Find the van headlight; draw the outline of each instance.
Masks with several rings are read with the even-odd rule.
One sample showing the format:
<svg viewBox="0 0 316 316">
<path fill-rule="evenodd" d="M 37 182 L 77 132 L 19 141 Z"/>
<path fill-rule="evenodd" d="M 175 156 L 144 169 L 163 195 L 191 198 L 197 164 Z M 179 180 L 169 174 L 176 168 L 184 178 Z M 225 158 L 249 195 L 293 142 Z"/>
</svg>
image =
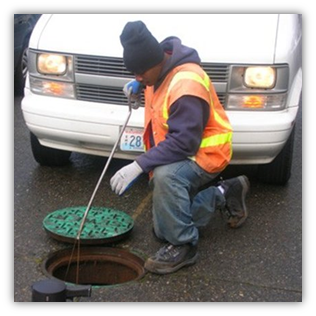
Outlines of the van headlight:
<svg viewBox="0 0 316 316">
<path fill-rule="evenodd" d="M 75 98 L 74 85 L 73 56 L 72 55 L 38 51 L 30 49 L 29 52 L 28 63 L 30 82 L 30 88 L 33 93 L 50 96 L 69 98 Z"/>
<path fill-rule="evenodd" d="M 243 110 L 260 111 L 258 110 L 272 111 L 283 110 L 286 106 L 289 77 L 289 68 L 287 64 L 275 64 L 273 65 L 233 65 L 231 71 L 227 89 L 226 108 L 228 110 Z"/>
<path fill-rule="evenodd" d="M 249 67 L 245 69 L 244 78 L 244 83 L 246 87 L 250 88 L 267 89 L 271 89 L 275 86 L 276 80 L 276 73 L 274 68 L 261 66 L 262 67 Z"/>
<path fill-rule="evenodd" d="M 43 53 L 38 55 L 37 62 L 37 68 L 39 73 L 47 75 L 64 75 L 67 71 L 67 57 L 63 55 L 47 53 Z"/>
</svg>

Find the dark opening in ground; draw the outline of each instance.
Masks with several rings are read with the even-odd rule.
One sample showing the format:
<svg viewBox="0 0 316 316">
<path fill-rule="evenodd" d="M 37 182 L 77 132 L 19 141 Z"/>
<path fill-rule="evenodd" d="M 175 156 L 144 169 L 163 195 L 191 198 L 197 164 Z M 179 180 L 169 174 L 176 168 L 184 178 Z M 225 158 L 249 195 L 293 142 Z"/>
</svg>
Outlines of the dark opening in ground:
<svg viewBox="0 0 316 316">
<path fill-rule="evenodd" d="M 105 247 L 87 247 L 83 248 L 80 248 L 78 261 L 77 250 L 67 249 L 61 250 L 54 253 L 44 262 L 43 268 L 46 275 L 51 276 L 63 281 L 76 284 L 104 285 L 114 285 L 128 282 L 142 278 L 145 273 L 144 264 L 143 260 L 134 254 L 122 249 Z"/>
</svg>

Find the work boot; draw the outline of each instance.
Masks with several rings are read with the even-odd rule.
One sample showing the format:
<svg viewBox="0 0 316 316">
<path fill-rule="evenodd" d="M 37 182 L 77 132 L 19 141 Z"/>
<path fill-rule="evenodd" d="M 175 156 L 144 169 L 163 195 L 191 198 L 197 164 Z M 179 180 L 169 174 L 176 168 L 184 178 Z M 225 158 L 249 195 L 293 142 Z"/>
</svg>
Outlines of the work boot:
<svg viewBox="0 0 316 316">
<path fill-rule="evenodd" d="M 171 244 L 167 244 L 160 249 L 155 255 L 147 259 L 145 263 L 145 269 L 153 273 L 160 274 L 165 274 L 172 273 L 178 270 L 183 267 L 194 264 L 197 259 L 197 247 L 190 244 L 175 246 Z"/>
<path fill-rule="evenodd" d="M 245 201 L 246 196 L 249 190 L 250 185 L 247 176 L 239 176 L 239 177 L 221 181 L 219 182 L 218 186 L 221 186 L 224 190 L 224 194 L 226 201 L 226 205 L 221 210 L 226 218 L 228 225 L 232 228 L 237 228 L 241 226 L 244 222 L 248 216 L 248 213 Z"/>
</svg>

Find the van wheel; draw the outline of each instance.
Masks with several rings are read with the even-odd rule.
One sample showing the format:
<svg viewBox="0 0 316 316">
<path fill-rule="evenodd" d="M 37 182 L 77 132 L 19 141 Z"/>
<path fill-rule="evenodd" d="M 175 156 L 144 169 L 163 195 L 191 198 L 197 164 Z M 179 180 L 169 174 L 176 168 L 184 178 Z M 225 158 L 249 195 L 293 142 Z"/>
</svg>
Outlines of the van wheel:
<svg viewBox="0 0 316 316">
<path fill-rule="evenodd" d="M 44 166 L 63 166 L 69 163 L 70 161 L 69 159 L 72 152 L 60 150 L 47 147 L 41 145 L 38 140 L 36 136 L 32 133 L 30 133 L 31 143 L 32 152 L 35 160 L 41 165 Z"/>
<path fill-rule="evenodd" d="M 263 165 L 258 166 L 257 176 L 258 180 L 266 183 L 273 184 L 285 185 L 291 176 L 292 161 L 294 144 L 295 126 L 294 126 L 290 135 L 290 136 L 281 152 L 278 155 L 271 163 Z"/>
<path fill-rule="evenodd" d="M 14 94 L 23 96 L 24 94 L 24 89 L 28 68 L 27 69 L 28 53 L 28 48 L 27 44 L 27 40 L 23 48 L 21 57 L 18 63 L 14 77 Z"/>
</svg>

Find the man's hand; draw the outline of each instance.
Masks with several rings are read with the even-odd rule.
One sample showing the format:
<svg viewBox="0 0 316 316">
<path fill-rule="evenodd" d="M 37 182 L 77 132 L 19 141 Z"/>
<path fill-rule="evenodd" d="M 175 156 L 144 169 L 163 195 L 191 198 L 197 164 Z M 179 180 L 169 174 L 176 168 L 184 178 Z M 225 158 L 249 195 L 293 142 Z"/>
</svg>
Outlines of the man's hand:
<svg viewBox="0 0 316 316">
<path fill-rule="evenodd" d="M 137 178 L 143 171 L 136 161 L 122 168 L 118 171 L 116 173 L 111 179 L 110 181 L 111 189 L 117 194 L 122 195 L 133 183 Z"/>
<path fill-rule="evenodd" d="M 144 87 L 140 82 L 136 80 L 133 80 L 124 85 L 123 91 L 126 97 L 128 98 L 130 97 L 133 102 L 133 106 L 132 104 L 133 109 L 138 109 L 141 103 L 141 93 Z"/>
</svg>

